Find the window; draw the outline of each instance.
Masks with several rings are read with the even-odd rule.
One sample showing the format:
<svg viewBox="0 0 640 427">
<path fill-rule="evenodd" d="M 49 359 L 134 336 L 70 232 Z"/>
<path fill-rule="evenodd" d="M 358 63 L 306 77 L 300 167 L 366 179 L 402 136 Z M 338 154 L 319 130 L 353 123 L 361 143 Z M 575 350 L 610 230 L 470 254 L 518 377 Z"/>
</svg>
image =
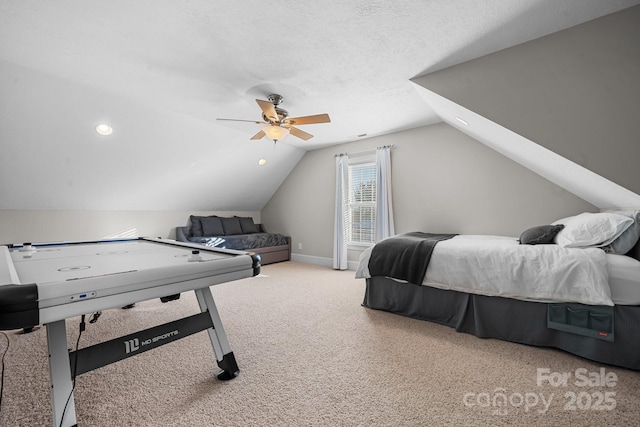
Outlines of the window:
<svg viewBox="0 0 640 427">
<path fill-rule="evenodd" d="M 370 245 L 375 243 L 376 199 L 376 191 L 377 177 L 375 156 L 366 156 L 368 157 L 349 158 L 348 181 L 349 185 L 348 192 L 347 238 L 350 245 Z"/>
</svg>

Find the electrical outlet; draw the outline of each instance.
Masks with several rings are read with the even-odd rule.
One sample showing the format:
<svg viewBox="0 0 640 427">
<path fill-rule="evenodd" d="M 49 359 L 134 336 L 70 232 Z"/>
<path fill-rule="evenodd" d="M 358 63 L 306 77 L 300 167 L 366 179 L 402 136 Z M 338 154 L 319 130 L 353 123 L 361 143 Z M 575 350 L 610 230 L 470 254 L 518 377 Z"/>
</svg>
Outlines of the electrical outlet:
<svg viewBox="0 0 640 427">
<path fill-rule="evenodd" d="M 298 245 L 298 249 L 301 250 L 302 250 L 302 243 L 299 243 Z"/>
</svg>

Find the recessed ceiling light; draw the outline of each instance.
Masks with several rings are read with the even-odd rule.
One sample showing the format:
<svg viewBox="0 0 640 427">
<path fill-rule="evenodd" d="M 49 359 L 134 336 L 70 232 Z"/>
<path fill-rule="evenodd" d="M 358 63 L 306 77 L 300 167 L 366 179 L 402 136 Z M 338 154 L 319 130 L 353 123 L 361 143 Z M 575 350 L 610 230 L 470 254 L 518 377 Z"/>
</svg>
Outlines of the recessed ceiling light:
<svg viewBox="0 0 640 427">
<path fill-rule="evenodd" d="M 259 166 L 263 166 L 266 165 L 267 161 L 266 159 L 262 158 L 260 160 L 259 158 L 258 164 Z"/>
<path fill-rule="evenodd" d="M 456 116 L 455 119 L 464 125 L 467 126 L 469 126 L 469 123 L 462 119 L 462 118 Z"/>
<path fill-rule="evenodd" d="M 96 126 L 96 130 L 98 134 L 105 136 L 111 135 L 113 131 L 112 127 L 106 124 L 100 124 Z"/>
</svg>

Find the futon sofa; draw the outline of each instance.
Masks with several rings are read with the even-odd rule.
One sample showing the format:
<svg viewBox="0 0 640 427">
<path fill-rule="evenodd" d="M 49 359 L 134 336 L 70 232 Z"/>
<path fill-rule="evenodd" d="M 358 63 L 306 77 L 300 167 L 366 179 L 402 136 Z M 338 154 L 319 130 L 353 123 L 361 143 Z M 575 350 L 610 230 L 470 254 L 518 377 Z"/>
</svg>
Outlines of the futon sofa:
<svg viewBox="0 0 640 427">
<path fill-rule="evenodd" d="M 280 234 L 267 232 L 262 224 L 255 224 L 252 217 L 237 217 L 199 216 L 191 215 L 188 226 L 176 226 L 176 241 L 196 243 L 211 247 L 216 247 L 253 252 L 260 255 L 262 265 L 291 260 L 291 237 Z"/>
</svg>

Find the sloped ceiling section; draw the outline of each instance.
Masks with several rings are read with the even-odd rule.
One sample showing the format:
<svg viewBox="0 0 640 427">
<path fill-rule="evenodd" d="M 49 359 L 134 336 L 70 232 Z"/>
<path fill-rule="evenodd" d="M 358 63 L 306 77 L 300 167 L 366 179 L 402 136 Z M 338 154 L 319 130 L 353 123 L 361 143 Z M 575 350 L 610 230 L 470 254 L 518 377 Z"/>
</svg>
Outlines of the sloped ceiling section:
<svg viewBox="0 0 640 427">
<path fill-rule="evenodd" d="M 96 3 L 83 0 L 0 0 L 0 209 L 260 211 L 306 151 L 347 142 L 435 123 L 441 120 L 412 87 L 410 77 L 445 68 L 639 4 L 640 0 L 499 0 L 397 1 L 371 0 L 299 2 L 289 0 L 221 2 L 206 0 L 114 0 Z M 285 96 L 284 106 L 294 117 L 329 112 L 332 122 L 303 128 L 316 136 L 307 142 L 291 137 L 275 145 L 270 140 L 249 141 L 258 130 L 256 123 L 215 121 L 219 118 L 262 120 L 255 98 L 265 99 L 272 92 Z M 104 121 L 115 128 L 110 138 L 96 135 L 95 126 Z M 268 159 L 265 167 L 256 165 L 260 158 Z"/>
<path fill-rule="evenodd" d="M 640 196 L 537 144 L 439 95 L 420 86 L 415 87 L 424 99 L 439 115 L 445 122 L 491 148 L 595 206 L 603 210 L 617 208 L 640 207 Z"/>
<path fill-rule="evenodd" d="M 0 208 L 10 209 L 133 210 L 183 210 L 186 206 L 193 210 L 211 210 L 213 205 L 219 210 L 251 210 L 266 203 L 305 151 L 282 144 L 275 148 L 272 142 L 251 146 L 247 140 L 240 143 L 223 135 L 212 123 L 95 88 L 5 62 L 0 61 L 0 90 L 4 99 L 0 104 L 2 123 L 1 134 L 4 152 L 0 159 Z M 107 119 L 115 128 L 113 134 L 107 137 L 97 135 L 95 125 Z M 267 158 L 269 168 L 260 168 L 257 163 L 260 158 Z"/>
<path fill-rule="evenodd" d="M 637 165 L 640 154 L 638 139 L 638 106 L 640 102 L 640 43 L 640 5 L 560 32 L 474 60 L 414 79 L 423 95 L 447 122 L 483 142 L 600 208 L 625 207 L 640 207 L 640 182 Z M 455 118 L 461 117 L 469 126 Z"/>
</svg>

